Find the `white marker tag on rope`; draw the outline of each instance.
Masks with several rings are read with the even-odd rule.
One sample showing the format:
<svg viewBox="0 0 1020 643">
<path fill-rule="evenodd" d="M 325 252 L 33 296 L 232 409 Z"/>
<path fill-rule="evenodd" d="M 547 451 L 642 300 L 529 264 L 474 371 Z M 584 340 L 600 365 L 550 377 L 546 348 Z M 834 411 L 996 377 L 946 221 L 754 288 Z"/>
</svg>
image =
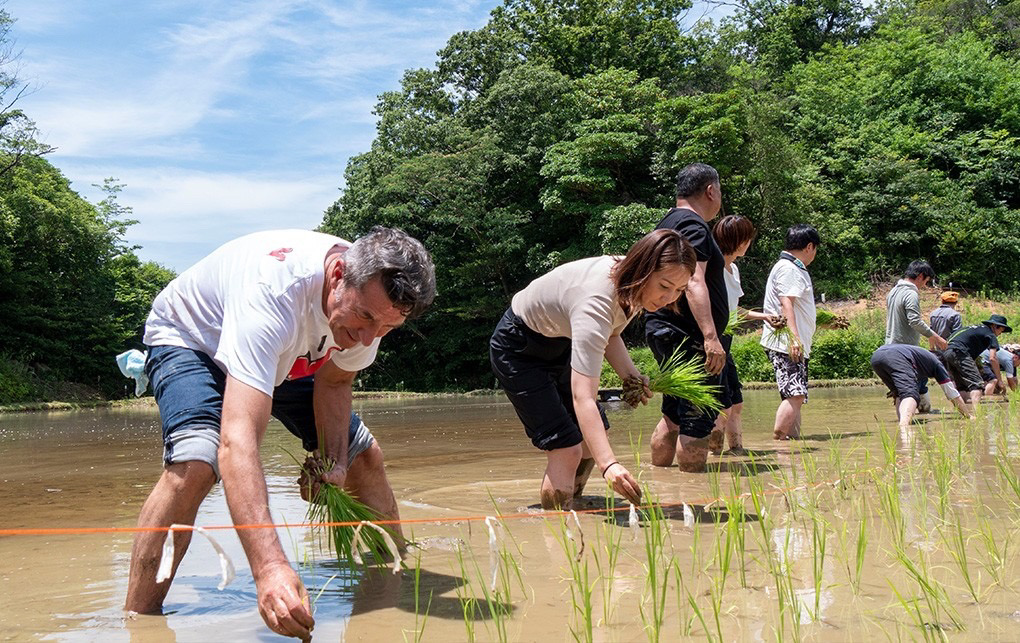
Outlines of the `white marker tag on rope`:
<svg viewBox="0 0 1020 643">
<path fill-rule="evenodd" d="M 632 540 L 636 541 L 638 538 L 640 530 L 640 521 L 634 504 L 632 503 L 630 506 L 628 520 L 628 524 L 630 528 L 632 536 Z"/>
<path fill-rule="evenodd" d="M 236 578 L 236 571 L 230 558 L 219 544 L 204 528 L 190 525 L 172 524 L 168 529 L 166 539 L 163 546 L 162 554 L 156 576 L 156 582 L 161 583 L 171 577 L 175 552 L 173 532 L 178 529 L 196 532 L 204 536 L 216 552 L 220 563 L 221 580 L 217 587 L 218 590 L 222 590 Z"/>
<path fill-rule="evenodd" d="M 489 558 L 491 574 L 490 591 L 495 591 L 496 584 L 498 576 L 498 542 L 496 532 L 496 527 L 503 528 L 498 519 L 492 516 L 486 516 L 485 523 L 489 532 Z"/>
<path fill-rule="evenodd" d="M 392 567 L 392 573 L 396 574 L 400 573 L 402 566 L 402 559 L 398 549 L 388 531 L 377 525 L 369 521 L 362 520 L 355 528 L 352 544 L 352 558 L 355 563 L 359 565 L 364 565 L 359 551 L 360 543 L 360 535 L 361 529 L 365 526 L 371 527 L 380 533 L 386 546 L 393 560 Z"/>
<path fill-rule="evenodd" d="M 688 528 L 693 528 L 695 524 L 695 517 L 694 513 L 692 509 L 688 504 L 684 503 L 683 506 L 683 514 L 684 526 Z"/>
<path fill-rule="evenodd" d="M 584 551 L 585 545 L 583 531 L 576 511 L 572 509 L 571 511 L 577 530 L 579 539 L 578 548 L 576 555 L 576 561 L 580 561 Z"/>
</svg>

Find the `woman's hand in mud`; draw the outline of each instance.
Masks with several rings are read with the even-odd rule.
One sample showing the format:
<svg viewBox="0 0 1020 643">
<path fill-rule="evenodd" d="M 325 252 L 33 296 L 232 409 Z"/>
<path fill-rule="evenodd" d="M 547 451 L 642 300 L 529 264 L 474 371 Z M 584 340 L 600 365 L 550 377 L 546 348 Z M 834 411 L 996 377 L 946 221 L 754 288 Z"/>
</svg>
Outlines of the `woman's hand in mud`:
<svg viewBox="0 0 1020 643">
<path fill-rule="evenodd" d="M 623 401 L 632 407 L 636 408 L 639 404 L 647 404 L 652 395 L 652 392 L 649 387 L 649 377 L 639 374 L 626 376 L 622 381 L 622 397 Z"/>
<path fill-rule="evenodd" d="M 614 462 L 603 471 L 603 476 L 611 485 L 614 491 L 621 495 L 633 504 L 639 504 L 641 499 L 641 492 L 639 484 L 625 467 L 618 462 Z"/>
</svg>

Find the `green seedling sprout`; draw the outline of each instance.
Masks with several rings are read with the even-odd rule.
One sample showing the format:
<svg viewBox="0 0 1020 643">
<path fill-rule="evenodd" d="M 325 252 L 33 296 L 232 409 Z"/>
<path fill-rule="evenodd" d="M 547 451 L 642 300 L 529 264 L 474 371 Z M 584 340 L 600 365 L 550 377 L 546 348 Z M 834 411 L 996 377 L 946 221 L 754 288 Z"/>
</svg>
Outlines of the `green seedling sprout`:
<svg viewBox="0 0 1020 643">
<path fill-rule="evenodd" d="M 649 376 L 649 389 L 654 392 L 683 399 L 699 409 L 717 411 L 722 408 L 718 398 L 719 386 L 705 383 L 708 376 L 703 362 L 699 358 L 684 359 L 683 346 L 681 346 L 662 364 L 657 366 Z"/>
</svg>

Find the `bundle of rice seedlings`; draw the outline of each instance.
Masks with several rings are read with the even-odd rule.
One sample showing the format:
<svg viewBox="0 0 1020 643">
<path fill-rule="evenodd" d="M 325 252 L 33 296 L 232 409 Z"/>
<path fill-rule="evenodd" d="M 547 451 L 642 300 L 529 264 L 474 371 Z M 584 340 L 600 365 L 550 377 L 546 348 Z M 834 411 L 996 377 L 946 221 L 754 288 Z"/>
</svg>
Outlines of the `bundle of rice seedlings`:
<svg viewBox="0 0 1020 643">
<path fill-rule="evenodd" d="M 322 548 L 332 549 L 338 559 L 356 560 L 352 548 L 354 537 L 355 525 L 363 521 L 375 522 L 380 517 L 374 510 L 359 501 L 343 489 L 332 484 L 322 483 L 308 508 L 307 521 L 314 524 L 333 523 L 355 523 L 351 526 L 327 525 L 321 528 L 313 527 Z M 389 549 L 382 534 L 372 530 L 366 530 L 362 532 L 360 540 L 373 555 L 376 562 L 384 562 L 389 555 Z M 319 470 L 307 472 L 310 479 L 318 478 L 324 470 L 332 469 L 332 463 L 327 463 Z M 326 546 L 322 546 L 324 531 Z"/>
<path fill-rule="evenodd" d="M 842 316 L 820 308 L 816 308 L 816 325 L 818 326 L 831 325 L 838 329 L 844 329 L 849 327 L 849 322 L 846 317 Z"/>
<path fill-rule="evenodd" d="M 721 406 L 717 396 L 720 386 L 706 383 L 707 373 L 703 362 L 699 358 L 683 359 L 682 346 L 677 348 L 671 357 L 650 374 L 649 388 L 654 392 L 684 399 L 700 410 L 720 410 Z"/>
<path fill-rule="evenodd" d="M 735 336 L 738 331 L 747 320 L 747 316 L 743 314 L 739 308 L 736 308 L 731 311 L 726 327 L 724 330 L 724 334 L 732 336 Z"/>
<path fill-rule="evenodd" d="M 779 343 L 788 347 L 801 344 L 794 335 L 789 325 L 785 324 L 778 328 L 773 328 L 773 335 Z"/>
</svg>

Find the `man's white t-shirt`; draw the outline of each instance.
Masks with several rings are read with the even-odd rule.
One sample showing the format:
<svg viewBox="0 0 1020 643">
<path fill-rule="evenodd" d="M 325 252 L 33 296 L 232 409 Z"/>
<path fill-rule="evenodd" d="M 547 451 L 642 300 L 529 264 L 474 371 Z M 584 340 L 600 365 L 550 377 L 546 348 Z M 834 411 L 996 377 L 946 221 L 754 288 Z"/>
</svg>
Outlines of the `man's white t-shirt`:
<svg viewBox="0 0 1020 643">
<path fill-rule="evenodd" d="M 729 310 L 731 314 L 737 309 L 739 300 L 744 294 L 741 284 L 739 270 L 735 262 L 731 262 L 728 268 L 724 267 L 723 271 L 724 281 L 726 286 Z"/>
<path fill-rule="evenodd" d="M 766 314 L 777 315 L 782 314 L 780 296 L 793 297 L 794 321 L 797 327 L 803 346 L 803 353 L 805 358 L 809 357 L 816 325 L 816 311 L 811 278 L 807 270 L 801 268 L 788 259 L 782 258 L 772 267 L 767 280 L 763 305 L 763 310 Z M 763 347 L 779 352 L 789 354 L 789 345 L 785 335 L 778 337 L 770 324 L 763 322 L 763 334 L 760 342 Z"/>
<path fill-rule="evenodd" d="M 164 345 L 185 347 L 208 354 L 221 369 L 236 379 L 270 396 L 282 381 L 312 375 L 329 358 L 344 371 L 358 371 L 372 364 L 377 354 L 379 337 L 371 345 L 342 349 L 334 341 L 322 304 L 325 257 L 337 245 L 344 250 L 352 244 L 338 237 L 305 230 L 282 230 L 253 233 L 228 242 L 171 281 L 156 297 L 145 327 L 144 343 L 149 346 Z"/>
</svg>

